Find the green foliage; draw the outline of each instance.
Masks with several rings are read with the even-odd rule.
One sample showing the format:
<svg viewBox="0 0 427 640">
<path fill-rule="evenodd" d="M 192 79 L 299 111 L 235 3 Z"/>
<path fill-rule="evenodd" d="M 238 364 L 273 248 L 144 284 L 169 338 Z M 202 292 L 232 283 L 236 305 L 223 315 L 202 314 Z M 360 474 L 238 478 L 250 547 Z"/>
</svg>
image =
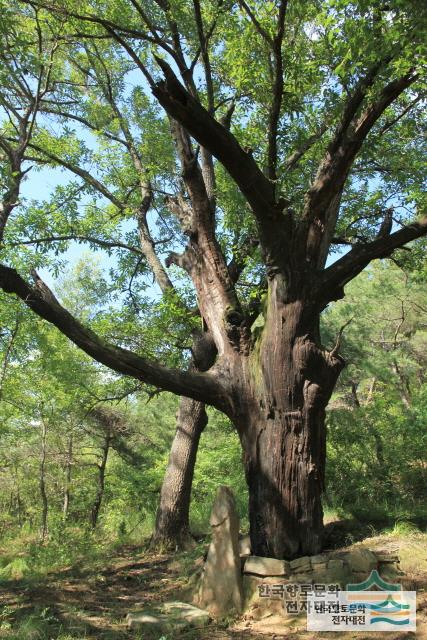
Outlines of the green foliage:
<svg viewBox="0 0 427 640">
<path fill-rule="evenodd" d="M 199 533 L 209 533 L 209 518 L 218 485 L 227 485 L 233 488 L 243 531 L 248 528 L 247 513 L 247 503 L 248 497 L 247 486 L 244 478 L 241 449 L 238 437 L 231 424 L 217 412 L 211 411 L 209 418 L 209 424 L 201 438 L 200 447 L 196 463 L 195 472 L 192 488 L 191 522 L 193 530 Z"/>
<path fill-rule="evenodd" d="M 141 189 L 149 180 L 153 200 L 146 221 L 161 264 L 172 250 L 181 253 L 189 241 L 167 203 L 183 194 L 182 174 L 168 119 L 153 98 L 147 80 L 135 66 L 139 61 L 156 81 L 162 77 L 154 55 L 172 58 L 159 41 L 141 31 L 145 19 L 170 43 L 175 39 L 174 22 L 180 27 L 183 59 L 194 62 L 195 82 L 202 103 L 222 119 L 232 103 L 235 107 L 230 127 L 240 144 L 265 168 L 273 81 L 271 52 L 267 42 L 276 32 L 278 3 L 250 0 L 251 17 L 240 3 L 205 0 L 201 3 L 202 23 L 210 30 L 209 43 L 214 105 L 210 106 L 192 1 L 171 0 L 166 14 L 155 0 L 143 2 L 144 19 L 135 2 L 95 0 L 52 2 L 49 10 L 25 2 L 0 0 L 0 33 L 5 45 L 0 57 L 0 191 L 6 197 L 22 177 L 21 197 L 14 196 L 13 209 L 0 248 L 3 260 L 28 278 L 34 268 L 55 279 L 56 295 L 66 307 L 104 339 L 172 367 L 187 367 L 193 330 L 200 327 L 195 290 L 185 271 L 172 266 L 168 272 L 175 291 L 159 292 L 140 242 Z M 174 430 L 177 399 L 116 375 L 95 363 L 10 297 L 0 294 L 0 537 L 12 549 L 1 558 L 1 580 L 18 580 L 78 561 L 88 543 L 94 559 L 106 551 L 99 539 L 130 541 L 150 536 Z M 331 348 L 341 327 L 353 317 L 344 334 L 342 350 L 349 363 L 328 409 L 327 501 L 345 510 L 396 513 L 409 517 L 421 510 L 426 490 L 427 411 L 426 368 L 426 283 L 425 240 L 393 255 L 403 271 L 382 262 L 366 270 L 346 288 L 346 298 L 322 314 L 323 343 Z M 415 0 L 386 2 L 297 0 L 289 3 L 282 49 L 284 80 L 278 126 L 278 189 L 299 220 L 305 195 L 341 116 L 347 97 L 376 62 L 387 60 L 367 93 L 366 104 L 375 99 L 387 81 L 425 64 L 424 3 Z M 347 177 L 335 234 L 339 242 L 362 245 L 378 235 L 385 212 L 392 213 L 395 228 L 425 210 L 425 143 L 421 118 L 426 94 L 420 79 L 390 105 L 371 131 Z M 202 437 L 193 485 L 191 520 L 196 533 L 206 533 L 210 509 L 218 483 L 233 486 L 244 529 L 247 525 L 247 495 L 238 437 L 225 418 L 210 410 L 209 424 Z M 225 259 L 243 259 L 244 268 L 236 288 L 245 311 L 263 299 L 266 269 L 259 247 L 248 258 L 245 245 L 259 233 L 248 205 L 230 175 L 214 159 L 217 234 Z M 95 500 L 106 430 L 89 416 L 95 405 L 120 414 L 120 428 L 112 433 L 97 535 L 88 531 L 89 516 Z M 7 144 L 16 144 L 21 114 L 32 105 L 25 83 L 32 89 L 46 81 L 46 93 L 33 120 L 21 175 L 12 164 Z M 134 48 L 134 58 L 107 36 L 98 16 L 114 22 Z M 42 510 L 39 485 L 43 470 L 48 504 L 48 536 L 43 545 L 38 539 Z M 22 638 L 43 636 L 44 631 L 31 619 L 19 632 Z M 285 162 L 315 136 L 292 170 Z M 88 248 L 71 270 L 64 266 L 83 244 Z M 252 320 L 255 341 L 265 324 L 261 313 Z M 25 555 L 11 543 L 18 532 L 27 543 Z M 66 519 L 62 514 L 69 470 L 70 501 Z M 66 461 L 71 437 L 72 462 Z M 45 443 L 45 468 L 40 460 Z"/>
<path fill-rule="evenodd" d="M 368 512 L 378 506 L 384 514 L 401 513 L 405 515 L 422 511 L 427 484 L 426 461 L 427 442 L 425 428 L 427 418 L 426 343 L 425 319 L 427 295 L 425 278 L 420 278 L 420 271 L 404 272 L 391 264 L 381 263 L 364 272 L 347 287 L 346 298 L 325 313 L 323 321 L 324 340 L 330 344 L 339 327 L 352 318 L 344 333 L 342 351 L 350 363 L 342 375 L 328 412 L 328 432 L 327 495 L 330 502 L 356 512 L 361 510 Z"/>
<path fill-rule="evenodd" d="M 88 415 L 88 411 L 100 402 L 119 414 L 121 427 L 112 442 L 107 462 L 105 489 L 97 528 L 107 540 L 136 541 L 149 538 L 152 532 L 159 495 L 175 427 L 177 398 L 162 392 L 148 401 L 143 389 L 98 368 L 47 325 L 35 323 L 32 317 L 8 300 L 1 308 L 3 329 L 1 339 L 3 361 L 1 414 L 0 533 L 6 547 L 18 531 L 31 537 L 30 556 L 20 556 L 18 550 L 4 555 L 0 571 L 4 579 L 40 572 L 43 566 L 68 564 L 84 553 L 84 545 L 89 538 L 93 547 L 97 544 L 87 526 L 96 491 L 97 473 L 104 433 Z M 426 484 L 426 441 L 427 391 L 425 376 L 426 331 L 424 322 L 426 294 L 422 268 L 408 273 L 383 262 L 361 274 L 348 288 L 345 299 L 333 305 L 322 317 L 322 334 L 325 345 L 333 345 L 340 327 L 353 317 L 343 334 L 341 350 L 350 363 L 343 373 L 328 410 L 327 506 L 358 514 L 394 515 L 410 519 L 413 514 L 422 515 Z M 194 533 L 207 534 L 210 510 L 218 484 L 230 484 L 235 493 L 244 531 L 247 527 L 247 492 L 238 437 L 227 419 L 210 409 L 208 426 L 202 435 L 192 488 L 191 523 Z M 79 282 L 83 293 L 69 287 L 69 275 L 61 280 L 60 289 L 70 308 L 95 318 L 97 300 L 103 296 L 102 272 L 94 259 L 78 264 L 75 282 Z M 47 545 L 37 543 L 42 508 L 39 491 L 40 423 L 47 423 L 46 487 L 49 504 Z M 67 451 L 70 433 L 74 442 L 68 519 L 62 519 Z M 124 398 L 119 402 L 104 400 L 110 397 Z M 63 540 L 72 539 L 72 547 Z"/>
<path fill-rule="evenodd" d="M 16 0 L 2 3 L 2 25 L 11 55 L 1 59 L 0 80 L 11 111 L 0 115 L 5 134 L 17 127 L 15 107 L 22 108 L 22 77 L 32 85 L 51 55 L 51 86 L 32 130 L 31 153 L 32 170 L 24 180 L 29 197 L 21 197 L 7 226 L 4 256 L 25 274 L 32 268 L 46 267 L 57 276 L 63 270 L 65 254 L 79 242 L 107 256 L 110 272 L 102 284 L 96 329 L 104 336 L 136 349 L 176 366 L 185 359 L 194 318 L 182 315 L 182 305 L 160 302 L 152 286 L 152 273 L 145 257 L 140 252 L 136 219 L 141 203 L 141 181 L 150 180 L 153 196 L 148 222 L 158 255 L 163 261 L 171 249 L 182 250 L 187 240 L 165 199 L 182 191 L 181 173 L 167 118 L 153 98 L 146 79 L 123 48 L 105 36 L 104 28 L 96 20 L 101 15 L 126 30 L 135 30 L 139 35 L 132 43 L 136 56 L 157 81 L 161 76 L 153 55 L 162 56 L 171 63 L 170 49 L 150 34 L 153 24 L 169 45 L 176 37 L 170 32 L 174 19 L 178 25 L 185 59 L 194 61 L 195 80 L 202 104 L 209 106 L 192 1 L 171 2 L 166 15 L 157 1 L 145 1 L 142 15 L 134 2 L 69 1 L 60 7 L 55 2 L 47 11 Z M 386 60 L 366 98 L 373 99 L 387 80 L 425 63 L 425 6 L 420 1 L 377 3 L 311 0 L 288 3 L 283 45 L 284 87 L 278 130 L 278 190 L 285 195 L 298 219 L 306 191 L 339 119 L 346 97 L 376 61 Z M 424 167 L 425 146 L 422 126 L 423 92 L 421 79 L 393 103 L 375 126 L 351 171 L 343 194 L 336 235 L 348 242 L 375 238 L 386 210 L 392 209 L 397 225 L 425 210 Z M 233 100 L 235 107 L 230 128 L 242 146 L 250 150 L 263 168 L 266 164 L 267 135 L 273 83 L 271 52 L 266 40 L 276 32 L 278 2 L 250 1 L 252 19 L 239 3 L 202 1 L 202 19 L 208 38 L 217 119 L 224 116 Z M 248 237 L 257 237 L 255 221 L 240 191 L 222 166 L 215 161 L 218 236 L 225 255 L 238 254 Z M 240 292 L 243 304 L 255 298 L 264 270 L 261 254 L 255 252 L 243 272 Z M 196 301 L 187 274 L 175 268 L 170 273 L 180 298 L 192 308 Z M 324 124 L 326 128 L 290 172 L 285 160 L 304 145 Z M 58 170 L 59 182 L 39 194 L 39 184 L 49 173 L 46 168 Z M 11 180 L 9 163 L 4 158 L 0 163 L 6 187 Z M 39 29 L 38 46 L 30 36 Z"/>
<path fill-rule="evenodd" d="M 20 580 L 30 571 L 30 567 L 25 559 L 20 557 L 14 558 L 9 561 L 7 557 L 2 557 L 2 564 L 4 565 L 0 570 L 0 580 Z"/>
</svg>

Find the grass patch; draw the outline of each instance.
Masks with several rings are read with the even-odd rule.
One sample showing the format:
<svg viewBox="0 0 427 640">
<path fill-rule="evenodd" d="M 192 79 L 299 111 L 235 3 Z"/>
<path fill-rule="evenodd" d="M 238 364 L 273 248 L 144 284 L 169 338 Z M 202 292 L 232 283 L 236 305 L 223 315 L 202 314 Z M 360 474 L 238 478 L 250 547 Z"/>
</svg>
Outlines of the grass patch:
<svg viewBox="0 0 427 640">
<path fill-rule="evenodd" d="M 3 541 L 3 549 L 0 549 L 0 584 L 6 585 L 10 583 L 22 582 L 31 583 L 43 581 L 49 573 L 64 569 L 71 570 L 77 574 L 81 571 L 95 571 L 97 567 L 103 567 L 107 557 L 123 544 L 123 540 L 116 538 L 108 538 L 102 532 L 94 533 L 85 529 L 71 528 L 62 529 L 61 535 L 56 534 L 50 537 L 45 544 L 41 544 L 36 535 L 26 535 Z"/>
</svg>

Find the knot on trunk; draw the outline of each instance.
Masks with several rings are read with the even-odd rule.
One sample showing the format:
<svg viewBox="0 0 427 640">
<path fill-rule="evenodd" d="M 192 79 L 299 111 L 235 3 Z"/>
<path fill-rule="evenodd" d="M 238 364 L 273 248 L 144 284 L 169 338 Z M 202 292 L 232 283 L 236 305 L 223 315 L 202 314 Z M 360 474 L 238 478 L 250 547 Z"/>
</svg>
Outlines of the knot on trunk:
<svg viewBox="0 0 427 640">
<path fill-rule="evenodd" d="M 228 307 L 224 315 L 224 323 L 228 339 L 230 343 L 237 352 L 245 354 L 248 354 L 250 349 L 251 333 L 246 317 L 240 310 L 233 307 Z"/>
<path fill-rule="evenodd" d="M 173 263 L 174 264 L 185 270 L 188 274 L 190 272 L 192 267 L 192 262 L 188 250 L 186 250 L 183 254 L 179 254 L 175 252 L 171 252 L 167 257 L 165 261 L 165 264 L 168 269 Z"/>
<path fill-rule="evenodd" d="M 215 343 L 212 336 L 209 332 L 203 332 L 199 330 L 195 330 L 193 333 L 193 340 L 191 349 L 194 362 L 196 368 L 201 371 L 206 371 L 212 367 L 215 361 L 217 350 Z"/>
<path fill-rule="evenodd" d="M 182 194 L 178 194 L 178 196 L 167 196 L 165 199 L 165 203 L 168 208 L 176 217 L 180 222 L 183 233 L 190 236 L 195 233 L 193 222 L 193 210 L 189 203 L 187 202 Z"/>
</svg>

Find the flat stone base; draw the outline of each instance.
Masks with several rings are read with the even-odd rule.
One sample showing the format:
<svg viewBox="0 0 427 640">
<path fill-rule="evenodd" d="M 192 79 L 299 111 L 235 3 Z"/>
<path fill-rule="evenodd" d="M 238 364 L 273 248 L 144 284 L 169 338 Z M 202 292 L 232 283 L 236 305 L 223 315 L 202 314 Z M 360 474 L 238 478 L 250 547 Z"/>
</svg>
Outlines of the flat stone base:
<svg viewBox="0 0 427 640">
<path fill-rule="evenodd" d="M 127 614 L 126 620 L 127 625 L 130 630 L 142 632 L 147 639 L 152 638 L 157 640 L 162 634 L 172 634 L 173 638 L 177 634 L 192 628 L 201 628 L 207 626 L 210 621 L 210 616 L 208 612 L 190 604 L 181 602 L 170 602 L 163 604 L 156 608 L 145 609 Z"/>
<path fill-rule="evenodd" d="M 378 570 L 382 578 L 391 582 L 399 582 L 400 574 L 398 556 L 385 553 L 377 554 L 361 546 L 350 551 L 331 551 L 314 556 L 298 558 L 290 562 L 252 556 L 246 558 L 243 570 L 244 604 L 244 610 L 257 618 L 272 615 L 280 615 L 286 619 L 293 618 L 284 609 L 284 591 L 290 583 L 302 585 L 338 585 L 345 590 L 347 584 L 362 582 L 367 579 L 373 569 Z"/>
</svg>

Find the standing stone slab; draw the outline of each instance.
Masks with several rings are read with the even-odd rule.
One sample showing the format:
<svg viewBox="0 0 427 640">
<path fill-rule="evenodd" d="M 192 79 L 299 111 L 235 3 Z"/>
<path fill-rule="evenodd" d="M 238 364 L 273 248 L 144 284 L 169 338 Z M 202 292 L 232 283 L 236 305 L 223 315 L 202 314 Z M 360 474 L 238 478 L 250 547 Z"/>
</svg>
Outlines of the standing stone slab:
<svg viewBox="0 0 427 640">
<path fill-rule="evenodd" d="M 202 576 L 198 594 L 197 603 L 202 607 L 208 610 L 213 616 L 218 617 L 241 612 L 243 605 L 243 591 L 241 569 L 241 562 L 239 552 L 239 520 L 235 504 L 234 496 L 229 488 L 225 486 L 220 486 L 217 491 L 210 519 L 212 538 Z"/>
</svg>

